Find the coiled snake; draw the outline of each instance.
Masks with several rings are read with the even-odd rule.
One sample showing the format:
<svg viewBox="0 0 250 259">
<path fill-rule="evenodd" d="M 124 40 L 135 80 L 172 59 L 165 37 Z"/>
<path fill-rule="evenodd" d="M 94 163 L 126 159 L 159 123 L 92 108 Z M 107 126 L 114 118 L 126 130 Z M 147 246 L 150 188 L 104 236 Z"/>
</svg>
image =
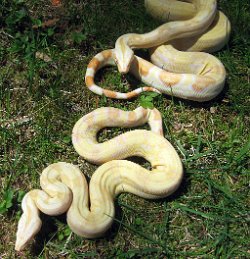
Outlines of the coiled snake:
<svg viewBox="0 0 250 259">
<path fill-rule="evenodd" d="M 217 50 L 224 46 L 228 41 L 230 30 L 230 24 L 227 18 L 222 12 L 217 12 L 216 0 L 194 0 L 188 3 L 172 0 L 145 0 L 145 4 L 149 12 L 152 12 L 154 16 L 161 16 L 163 10 L 169 10 L 171 19 L 190 19 L 183 21 L 174 21 L 166 23 L 151 32 L 144 34 L 137 34 L 131 33 L 123 35 L 116 40 L 115 49 L 103 51 L 95 56 L 90 62 L 87 69 L 85 77 L 86 86 L 94 93 L 112 98 L 123 99 L 128 99 L 136 96 L 143 91 L 154 91 L 182 98 L 201 102 L 210 100 L 217 96 L 222 90 L 224 86 L 226 74 L 223 64 L 215 57 L 209 54 L 195 51 L 203 51 L 212 52 Z M 107 65 L 118 65 L 118 70 L 122 73 L 130 72 L 150 87 L 142 87 L 134 90 L 128 93 L 121 93 L 102 88 L 95 84 L 94 79 L 95 75 L 98 70 Z M 133 48 L 151 48 L 151 59 L 152 63 L 134 55 Z M 179 50 L 189 50 L 185 52 Z"/>
<path fill-rule="evenodd" d="M 123 192 L 129 192 L 148 199 L 163 198 L 174 192 L 178 187 L 181 181 L 183 172 L 181 160 L 173 147 L 162 135 L 162 125 L 161 116 L 158 110 L 151 110 L 140 107 L 133 111 L 127 112 L 113 108 L 100 108 L 86 115 L 75 124 L 72 135 L 73 144 L 77 152 L 87 160 L 96 164 L 102 164 L 94 173 L 88 185 L 84 176 L 77 167 L 69 163 L 59 162 L 48 166 L 41 174 L 40 183 L 43 190 L 32 190 L 25 195 L 22 201 L 22 207 L 23 213 L 18 224 L 15 249 L 19 251 L 23 249 L 39 230 L 41 226 L 41 221 L 39 217 L 39 210 L 49 215 L 58 215 L 67 211 L 67 222 L 73 232 L 83 237 L 92 238 L 102 236 L 110 226 L 114 218 L 114 197 Z M 127 132 L 103 143 L 98 143 L 95 136 L 101 128 L 118 126 L 123 127 L 132 127 L 141 125 L 147 122 L 152 130 L 135 130 Z M 152 170 L 150 171 L 130 161 L 120 160 L 132 156 L 141 156 L 151 163 Z"/>
<path fill-rule="evenodd" d="M 86 179 L 77 167 L 69 163 L 59 162 L 48 166 L 41 174 L 40 183 L 43 190 L 32 190 L 25 195 L 22 202 L 23 213 L 19 221 L 16 237 L 15 250 L 22 250 L 41 228 L 41 222 L 39 215 L 39 210 L 49 215 L 58 215 L 67 211 L 67 221 L 72 231 L 79 235 L 89 238 L 102 236 L 111 225 L 114 218 L 114 197 L 123 192 L 129 192 L 148 199 L 161 198 L 171 194 L 177 189 L 181 182 L 183 171 L 181 161 L 173 146 L 162 136 L 162 125 L 160 113 L 156 109 L 151 110 L 140 107 L 130 113 L 113 108 L 100 108 L 81 118 L 74 127 L 72 137 L 73 144 L 77 152 L 87 160 L 93 163 L 102 165 L 94 173 L 88 186 Z M 224 14 L 216 11 L 216 0 L 208 0 L 179 1 L 171 0 L 145 0 L 146 8 L 155 16 L 161 16 L 163 10 L 170 10 L 170 19 L 188 19 L 185 21 L 169 22 L 146 34 L 125 34 L 116 41 L 115 49 L 103 51 L 95 56 L 88 65 L 85 78 L 87 87 L 95 93 L 113 98 L 127 99 L 135 96 L 144 91 L 155 91 L 197 101 L 207 101 L 215 97 L 223 88 L 226 74 L 224 67 L 218 59 L 206 53 L 194 52 L 183 52 L 176 49 L 194 51 L 214 51 L 219 49 L 227 42 L 230 29 L 230 23 Z M 94 83 L 94 77 L 97 70 L 106 65 L 117 65 L 120 72 L 124 73 L 131 72 L 141 80 L 150 86 L 137 89 L 129 93 L 119 93 L 101 88 Z M 97 132 L 104 127 L 132 127 L 141 125 L 148 122 L 152 131 L 144 130 L 134 130 L 123 134 L 103 143 L 98 143 L 96 139 Z M 151 59 L 154 65 L 134 55 L 132 48 L 151 48 Z M 132 156 L 141 156 L 151 163 L 152 170 L 150 171 L 132 162 L 125 160 L 120 160 Z"/>
</svg>

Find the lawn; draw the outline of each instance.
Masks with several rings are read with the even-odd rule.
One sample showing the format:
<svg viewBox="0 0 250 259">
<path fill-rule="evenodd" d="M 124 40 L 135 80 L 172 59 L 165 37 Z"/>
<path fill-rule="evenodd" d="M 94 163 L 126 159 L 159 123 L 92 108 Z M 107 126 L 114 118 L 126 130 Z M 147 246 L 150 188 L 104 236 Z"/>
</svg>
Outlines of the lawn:
<svg viewBox="0 0 250 259">
<path fill-rule="evenodd" d="M 249 198 L 250 103 L 249 66 L 250 5 L 248 0 L 218 0 L 219 8 L 227 15 L 232 25 L 232 32 L 229 44 L 215 55 L 223 62 L 227 71 L 227 80 L 225 89 L 219 97 L 212 101 L 200 104 L 160 95 L 142 95 L 138 98 L 129 101 L 113 100 L 98 96 L 87 90 L 83 81 L 87 65 L 91 58 L 101 50 L 113 48 L 116 39 L 121 35 L 128 32 L 144 33 L 157 27 L 159 23 L 146 14 L 143 5 L 143 0 L 63 1 L 64 5 L 59 8 L 52 8 L 50 1 L 20 0 L 2 0 L 0 4 L 0 144 L 0 258 L 14 258 L 20 256 L 24 258 L 155 258 L 245 258 L 250 257 Z M 34 188 L 39 188 L 39 176 L 44 168 L 50 164 L 59 161 L 73 163 L 79 166 L 84 173 L 90 177 L 97 167 L 87 162 L 76 153 L 71 142 L 71 134 L 73 126 L 80 117 L 99 107 L 110 106 L 128 110 L 132 110 L 145 102 L 159 109 L 162 114 L 165 137 L 174 145 L 182 160 L 185 171 L 183 182 L 177 192 L 170 197 L 160 200 L 148 201 L 130 194 L 122 194 L 115 200 L 116 216 L 114 225 L 103 238 L 89 240 L 79 237 L 70 231 L 66 224 L 65 215 L 53 218 L 42 214 L 43 226 L 41 231 L 24 252 L 16 253 L 14 249 L 16 227 L 21 214 L 21 201 L 25 193 Z M 121 76 L 115 68 L 107 68 L 98 75 L 100 85 L 122 91 L 126 91 L 139 85 L 131 76 Z M 124 129 L 104 130 L 99 138 L 103 141 L 124 132 Z"/>
</svg>

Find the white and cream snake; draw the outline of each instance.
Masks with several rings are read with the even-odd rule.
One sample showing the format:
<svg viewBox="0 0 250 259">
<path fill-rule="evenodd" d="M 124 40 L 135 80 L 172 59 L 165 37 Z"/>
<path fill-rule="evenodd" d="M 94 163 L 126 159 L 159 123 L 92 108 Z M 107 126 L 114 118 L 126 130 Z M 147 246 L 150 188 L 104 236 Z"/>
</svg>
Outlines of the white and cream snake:
<svg viewBox="0 0 250 259">
<path fill-rule="evenodd" d="M 90 162 L 101 165 L 94 173 L 88 186 L 86 179 L 77 166 L 62 161 L 48 166 L 41 174 L 40 183 L 43 190 L 32 190 L 25 195 L 22 202 L 23 213 L 19 221 L 16 237 L 15 249 L 21 251 L 41 228 L 41 221 L 39 215 L 39 210 L 49 215 L 57 215 L 67 212 L 67 221 L 72 231 L 81 236 L 89 238 L 99 237 L 104 234 L 111 225 L 114 218 L 114 197 L 123 192 L 129 192 L 148 199 L 163 198 L 174 192 L 180 184 L 183 173 L 181 160 L 172 145 L 163 137 L 161 115 L 156 109 L 151 110 L 140 107 L 130 113 L 113 108 L 100 108 L 86 115 L 78 121 L 74 127 L 72 137 L 73 145 L 78 153 Z M 146 7 L 153 16 L 164 19 L 179 20 L 188 19 L 184 21 L 169 22 L 146 34 L 125 34 L 117 40 L 115 49 L 103 51 L 95 56 L 89 64 L 86 73 L 86 84 L 89 89 L 98 94 L 113 98 L 127 99 L 135 96 L 144 91 L 155 91 L 197 101 L 205 101 L 210 100 L 220 93 L 223 88 L 226 74 L 224 67 L 218 59 L 206 53 L 196 52 L 183 52 L 176 49 L 192 51 L 213 51 L 217 50 L 226 44 L 230 30 L 230 23 L 224 14 L 217 11 L 215 0 L 195 0 L 191 1 L 161 0 L 145 0 Z M 149 86 L 140 88 L 128 93 L 119 93 L 101 88 L 94 83 L 95 73 L 103 66 L 117 64 L 120 72 L 125 73 L 129 71 Z M 134 127 L 148 122 L 152 131 L 144 130 L 132 130 L 103 143 L 97 143 L 96 136 L 99 130 L 105 127 Z M 141 156 L 151 163 L 152 170 L 150 171 L 132 162 L 125 160 L 120 160 L 132 156 Z M 133 48 L 151 48 L 151 59 L 153 64 L 134 55 Z M 166 16 L 166 12 L 170 12 L 170 16 Z"/>
<path fill-rule="evenodd" d="M 41 173 L 40 183 L 43 190 L 33 189 L 25 195 L 22 201 L 22 207 L 23 213 L 18 224 L 15 249 L 21 251 L 41 228 L 41 221 L 39 217 L 39 211 L 49 215 L 58 215 L 67 211 L 67 222 L 72 231 L 81 236 L 88 238 L 94 238 L 103 235 L 112 224 L 115 211 L 113 198 L 123 192 L 132 193 L 144 198 L 153 199 L 166 197 L 175 191 L 181 183 L 183 172 L 181 160 L 172 145 L 163 137 L 161 116 L 158 110 L 145 109 L 140 107 L 130 112 L 108 107 L 98 109 L 82 117 L 74 126 L 72 136 L 73 145 L 78 153 L 91 163 L 102 164 L 94 173 L 88 186 L 86 179 L 77 166 L 68 163 L 60 162 L 50 165 Z M 127 132 L 102 143 L 97 143 L 96 136 L 99 130 L 105 127 L 135 127 L 145 123 L 149 123 L 151 130 L 135 130 Z M 132 156 L 143 157 L 151 163 L 151 172 L 135 163 L 125 160 L 119 160 Z"/>
<path fill-rule="evenodd" d="M 201 102 L 210 100 L 217 96 L 222 90 L 224 86 L 226 75 L 225 69 L 222 63 L 215 57 L 207 53 L 197 51 L 202 51 L 213 52 L 223 47 L 228 41 L 230 30 L 230 24 L 226 16 L 221 12 L 217 10 L 216 0 L 194 0 L 189 3 L 173 0 L 145 0 L 146 9 L 156 17 L 164 19 L 188 19 L 186 20 L 168 22 L 148 33 L 144 34 L 137 34 L 131 33 L 123 35 L 117 39 L 115 49 L 106 50 L 96 55 L 90 62 L 87 68 L 85 78 L 86 86 L 94 93 L 112 98 L 123 99 L 128 99 L 136 96 L 144 91 L 154 91 L 182 98 Z M 102 88 L 95 84 L 94 79 L 96 72 L 101 68 L 108 65 L 117 65 L 120 72 L 125 73 L 129 72 L 147 85 L 147 87 L 140 87 L 128 93 L 122 93 Z M 133 50 L 131 50 L 137 48 L 151 48 L 151 63 L 139 57 L 135 56 Z M 162 14 L 163 12 L 167 12 L 163 18 Z"/>
</svg>

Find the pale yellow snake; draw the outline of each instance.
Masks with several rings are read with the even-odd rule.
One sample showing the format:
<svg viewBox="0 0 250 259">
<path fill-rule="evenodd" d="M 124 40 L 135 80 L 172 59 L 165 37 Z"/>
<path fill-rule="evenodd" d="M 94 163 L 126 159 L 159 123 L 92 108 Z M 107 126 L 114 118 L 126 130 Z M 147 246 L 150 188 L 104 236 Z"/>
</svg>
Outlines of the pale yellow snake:
<svg viewBox="0 0 250 259">
<path fill-rule="evenodd" d="M 103 235 L 113 222 L 114 216 L 114 197 L 123 192 L 129 192 L 145 198 L 162 198 L 174 192 L 180 184 L 183 172 L 182 165 L 179 157 L 172 145 L 162 136 L 161 116 L 157 110 L 148 110 L 141 107 L 132 112 L 126 112 L 112 108 L 101 108 L 85 116 L 77 122 L 73 130 L 72 138 L 74 147 L 79 154 L 92 163 L 102 164 L 95 172 L 90 180 L 89 187 L 84 176 L 76 166 L 68 163 L 61 162 L 50 165 L 42 173 L 40 180 L 42 190 L 32 190 L 26 194 L 22 202 L 23 213 L 18 224 L 15 249 L 21 251 L 40 229 L 41 223 L 39 216 L 39 210 L 49 215 L 58 215 L 67 211 L 67 221 L 73 232 L 84 237 L 91 238 Z M 90 90 L 114 98 L 130 98 L 137 95 L 143 91 L 153 90 L 188 99 L 199 101 L 205 101 L 214 98 L 223 89 L 225 78 L 225 69 L 219 60 L 209 54 L 193 52 L 180 52 L 175 49 L 198 51 L 202 50 L 211 51 L 218 50 L 227 42 L 230 29 L 230 25 L 224 14 L 216 11 L 216 0 L 192 0 L 193 4 L 172 0 L 145 0 L 146 8 L 155 16 L 161 17 L 160 11 L 170 7 L 170 19 L 188 19 L 185 21 L 169 22 L 149 33 L 141 35 L 135 34 L 127 34 L 122 36 L 117 40 L 115 49 L 105 51 L 96 55 L 89 65 L 86 74 L 86 83 Z M 120 72 L 125 73 L 129 71 L 151 87 L 138 88 L 130 93 L 118 93 L 100 88 L 94 82 L 94 76 L 98 69 L 109 64 L 117 64 Z M 118 126 L 123 127 L 138 126 L 147 122 L 150 124 L 151 131 L 143 130 L 135 130 L 123 134 L 103 143 L 97 143 L 96 134 L 101 128 Z M 154 65 L 134 55 L 131 48 L 145 48 L 154 47 L 151 51 L 151 58 Z M 147 170 L 132 162 L 124 160 L 118 160 L 132 156 L 142 156 L 151 163 L 152 171 Z M 185 37 L 186 41 L 178 40 Z M 163 3 L 170 3 L 168 7 Z"/>
<path fill-rule="evenodd" d="M 154 16 L 161 16 L 161 10 L 169 10 L 171 19 L 188 19 L 184 21 L 176 21 L 168 22 L 148 33 L 144 34 L 137 34 L 131 33 L 123 35 L 117 39 L 115 49 L 107 50 L 96 55 L 90 62 L 87 69 L 85 77 L 86 86 L 92 91 L 100 95 L 104 95 L 111 98 L 124 99 L 132 98 L 144 91 L 154 91 L 182 98 L 201 102 L 210 100 L 217 96 L 222 90 L 224 86 L 226 75 L 225 69 L 222 63 L 215 57 L 209 54 L 195 51 L 205 51 L 212 52 L 217 50 L 224 46 L 228 41 L 230 30 L 230 24 L 227 18 L 222 12 L 217 12 L 216 0 L 196 0 L 190 1 L 194 4 L 173 0 L 145 0 L 145 4 L 149 12 L 152 12 Z M 125 73 L 130 72 L 150 87 L 142 87 L 134 90 L 128 93 L 122 93 L 104 89 L 95 84 L 94 79 L 95 75 L 98 70 L 107 65 L 117 65 L 120 72 Z M 134 55 L 133 48 L 151 48 L 151 63 Z M 188 52 L 178 51 L 180 50 L 188 50 Z"/>
<path fill-rule="evenodd" d="M 88 185 L 84 176 L 77 167 L 68 163 L 60 162 L 48 166 L 41 174 L 40 183 L 43 190 L 32 190 L 25 195 L 22 201 L 22 207 L 23 213 L 18 224 L 15 249 L 21 251 L 40 229 L 41 223 L 39 216 L 39 210 L 49 215 L 58 215 L 67 211 L 67 222 L 72 231 L 81 236 L 88 238 L 94 238 L 103 235 L 113 222 L 115 209 L 113 198 L 122 192 L 129 192 L 144 198 L 153 199 L 166 197 L 175 191 L 181 183 L 183 171 L 181 160 L 173 147 L 162 135 L 162 125 L 161 116 L 157 109 L 151 110 L 140 107 L 133 111 L 127 112 L 113 108 L 100 108 L 82 117 L 74 126 L 72 137 L 73 144 L 77 152 L 87 160 L 93 163 L 102 164 L 94 173 Z M 151 130 L 133 130 L 120 135 L 103 143 L 97 143 L 96 136 L 100 128 L 117 126 L 122 127 L 132 127 L 144 124 L 149 123 Z M 151 163 L 151 172 L 135 163 L 125 160 L 117 160 L 133 156 L 141 156 Z"/>
</svg>

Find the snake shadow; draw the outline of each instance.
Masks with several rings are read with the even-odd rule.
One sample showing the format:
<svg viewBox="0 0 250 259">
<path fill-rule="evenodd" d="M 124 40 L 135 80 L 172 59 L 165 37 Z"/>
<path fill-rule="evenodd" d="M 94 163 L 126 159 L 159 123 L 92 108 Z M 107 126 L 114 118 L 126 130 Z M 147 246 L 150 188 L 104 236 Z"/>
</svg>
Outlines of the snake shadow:
<svg viewBox="0 0 250 259">
<path fill-rule="evenodd" d="M 45 214 L 41 212 L 40 217 L 42 221 L 42 226 L 40 230 L 36 236 L 35 235 L 34 241 L 31 246 L 30 252 L 32 256 L 40 256 L 43 251 L 46 245 L 50 241 L 57 235 L 58 231 L 58 227 L 56 223 L 56 219 L 57 220 L 66 225 L 67 224 L 66 219 L 66 213 L 63 214 L 59 216 L 53 216 L 45 215 Z"/>
</svg>

